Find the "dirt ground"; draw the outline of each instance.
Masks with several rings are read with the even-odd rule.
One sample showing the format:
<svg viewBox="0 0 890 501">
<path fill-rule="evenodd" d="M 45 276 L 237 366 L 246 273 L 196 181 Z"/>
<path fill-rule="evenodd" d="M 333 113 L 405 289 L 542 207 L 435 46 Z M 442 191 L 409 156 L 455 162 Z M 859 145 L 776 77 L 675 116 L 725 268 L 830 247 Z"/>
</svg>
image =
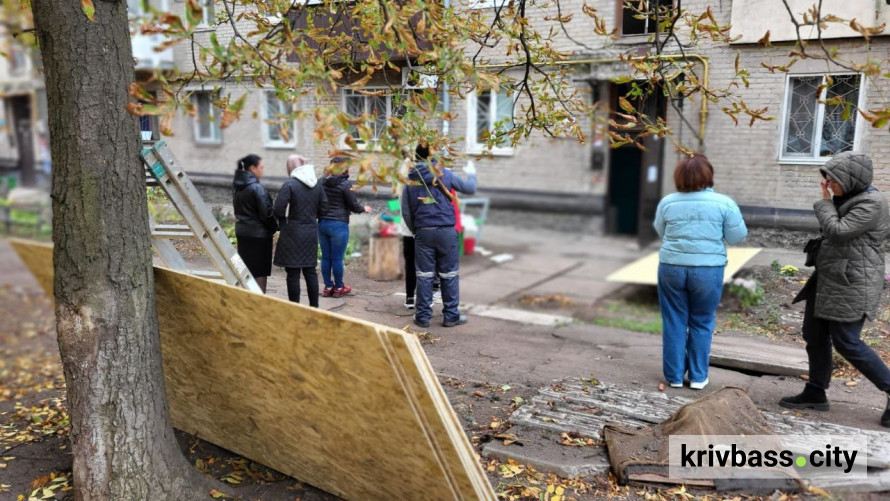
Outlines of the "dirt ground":
<svg viewBox="0 0 890 501">
<path fill-rule="evenodd" d="M 0 326 L 0 500 L 71 499 L 71 463 L 64 381 L 56 345 L 53 316 L 49 301 L 34 289 L 0 283 L 0 314 L 4 320 Z M 572 480 L 538 472 L 528 466 L 479 458 L 500 499 L 512 500 L 595 499 L 724 499 L 711 493 L 688 492 L 681 488 L 659 490 L 619 486 L 609 474 Z M 329 500 L 338 498 L 186 434 L 178 433 L 179 445 L 195 467 L 227 484 L 242 500 Z M 538 388 L 493 381 L 472 381 L 443 376 L 440 381 L 467 435 L 478 453 L 487 442 L 516 440 L 508 418 L 515 409 L 533 397 Z M 799 334 L 802 306 L 788 304 L 810 272 L 803 270 L 795 277 L 783 276 L 770 267 L 757 267 L 748 273 L 764 287 L 763 302 L 742 309 L 737 298 L 727 291 L 718 316 L 718 330 L 740 330 L 785 342 L 802 343 Z M 517 297 L 514 302 L 525 308 L 569 313 L 579 321 L 659 334 L 660 320 L 654 288 L 630 288 L 621 289 L 617 294 L 594 305 L 577 304 L 563 295 Z M 868 326 L 865 339 L 888 360 L 888 313 Z M 361 270 L 366 269 L 366 248 L 358 249 L 364 255 L 347 261 L 347 283 L 365 290 L 370 282 Z M 434 334 L 420 333 L 423 346 L 431 347 L 440 341 Z M 186 256 L 194 263 L 202 260 L 198 249 L 184 248 Z M 565 447 L 583 451 L 584 443 L 568 440 Z M 759 499 L 751 496 L 729 496 L 725 499 Z M 853 371 L 848 366 L 840 365 L 837 371 Z M 405 312 L 405 324 L 410 323 L 410 313 Z M 882 311 L 888 312 L 887 296 Z M 795 495 L 775 499 L 796 499 Z M 547 438 L 562 442 L 562 437 Z"/>
<path fill-rule="evenodd" d="M 743 305 L 736 288 L 725 286 L 717 316 L 716 334 L 742 332 L 767 338 L 777 342 L 805 346 L 801 331 L 805 303 L 791 304 L 813 271 L 809 268 L 781 273 L 782 263 L 773 263 L 773 266 L 756 266 L 745 269 L 736 277 L 755 281 L 762 289 L 762 296 L 755 305 Z M 526 308 L 569 314 L 579 321 L 659 335 L 662 327 L 656 287 L 628 286 L 596 304 L 579 304 L 562 295 L 538 296 L 523 296 L 516 303 Z M 890 363 L 890 288 L 885 287 L 877 318 L 866 323 L 862 335 L 866 343 L 878 352 L 885 362 Z M 834 377 L 859 378 L 860 374 L 841 357 L 835 356 Z"/>
</svg>

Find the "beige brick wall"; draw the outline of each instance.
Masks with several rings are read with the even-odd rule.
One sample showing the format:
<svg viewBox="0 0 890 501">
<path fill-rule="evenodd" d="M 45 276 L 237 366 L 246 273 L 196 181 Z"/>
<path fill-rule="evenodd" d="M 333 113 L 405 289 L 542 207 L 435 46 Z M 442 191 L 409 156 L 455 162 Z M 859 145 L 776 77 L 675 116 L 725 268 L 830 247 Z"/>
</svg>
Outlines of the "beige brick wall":
<svg viewBox="0 0 890 501">
<path fill-rule="evenodd" d="M 735 198 L 741 204 L 806 209 L 818 195 L 818 166 L 780 163 L 778 157 L 780 147 L 786 76 L 780 73 L 770 74 L 760 63 L 778 64 L 786 62 L 791 45 L 787 43 L 770 48 L 747 45 L 732 45 L 703 42 L 700 47 L 690 51 L 707 57 L 710 67 L 710 85 L 715 88 L 726 87 L 734 78 L 734 60 L 737 53 L 741 55 L 741 65 L 751 72 L 749 88 L 739 87 L 736 91 L 750 108 L 768 108 L 774 120 L 749 126 L 743 116 L 738 127 L 721 111 L 719 103 L 709 103 L 704 148 L 716 169 L 716 189 Z M 590 144 L 577 144 L 574 139 L 552 139 L 537 133 L 508 156 L 477 157 L 480 187 L 575 193 L 604 193 L 604 179 L 592 179 Z M 268 172 L 278 174 L 283 173 L 284 158 L 293 151 L 267 148 L 263 145 L 262 121 L 252 118 L 254 112 L 260 113 L 261 93 L 252 89 L 242 120 L 223 131 L 223 144 L 219 146 L 202 146 L 194 144 L 191 118 L 179 117 L 174 124 L 177 136 L 167 139 L 189 171 L 231 173 L 237 159 L 250 151 L 265 158 Z M 619 50 L 633 50 L 625 39 L 614 44 L 595 34 L 592 25 L 579 9 L 585 0 L 561 0 L 563 14 L 574 13 L 574 20 L 565 27 L 583 46 L 568 39 L 554 22 L 554 40 L 558 48 L 581 56 L 591 54 L 598 56 Z M 877 130 L 862 126 L 859 130 L 861 150 L 872 155 L 876 170 L 876 186 L 890 191 L 890 134 L 886 128 Z M 330 145 L 316 143 L 312 137 L 312 119 L 298 122 L 296 152 L 310 155 L 319 167 L 326 164 Z M 692 11 L 703 11 L 708 4 L 721 24 L 730 24 L 732 1 L 688 0 L 683 7 Z M 468 114 L 465 101 L 453 97 L 451 110 L 458 116 L 450 124 L 450 134 L 459 139 L 466 135 Z M 692 131 L 684 127 L 673 110 L 668 111 L 668 121 L 675 134 L 670 140 L 689 146 L 697 146 Z M 870 81 L 866 87 L 867 109 L 883 106 L 879 93 L 890 96 L 890 80 L 883 78 L 880 91 Z M 614 26 L 615 0 L 586 0 Z M 825 62 L 805 60 L 792 67 L 791 75 L 825 71 Z M 667 146 L 664 181 L 665 191 L 670 191 L 672 170 L 678 157 L 669 142 Z M 545 19 L 556 15 L 555 3 L 545 9 L 533 8 L 528 12 L 533 24 L 541 26 Z M 871 54 L 887 59 L 890 54 L 890 39 L 881 36 L 873 41 Z M 684 105 L 684 116 L 699 129 L 699 101 L 690 98 Z M 191 62 L 187 44 L 176 48 L 176 55 L 180 68 L 188 68 Z M 855 55 L 860 49 L 855 41 L 838 41 L 842 54 Z M 214 28 L 221 42 L 232 35 L 231 27 L 225 25 Z M 224 91 L 238 94 L 245 89 L 235 84 L 225 84 Z M 598 69 L 578 66 L 578 76 L 598 73 Z M 300 105 L 310 109 L 314 103 L 305 99 Z M 587 84 L 579 82 L 578 87 L 587 91 Z M 209 37 L 208 31 L 198 37 Z"/>
<path fill-rule="evenodd" d="M 740 54 L 740 64 L 751 72 L 749 88 L 739 87 L 736 92 L 751 109 L 767 107 L 774 120 L 749 126 L 742 116 L 737 127 L 718 104 L 710 104 L 704 149 L 716 169 L 715 188 L 735 198 L 740 204 L 801 209 L 807 209 L 820 196 L 818 166 L 799 163 L 779 163 L 779 154 L 783 127 L 782 118 L 787 77 L 781 73 L 771 74 L 761 66 L 761 62 L 774 65 L 786 63 L 793 44 L 785 43 L 768 48 L 751 45 L 717 45 L 708 43 L 698 52 L 709 58 L 711 86 L 717 88 L 725 87 L 733 80 L 735 54 Z M 871 155 L 875 163 L 876 187 L 890 191 L 890 136 L 886 128 L 878 131 L 866 125 L 858 129 L 861 150 Z M 709 3 L 720 24 L 729 24 L 732 3 L 695 0 L 683 4 L 692 11 L 703 10 Z M 826 62 L 816 60 L 801 60 L 791 67 L 790 76 L 825 72 Z M 825 42 L 831 46 L 836 45 L 841 48 L 840 57 L 864 59 L 860 42 L 846 40 Z M 871 49 L 873 57 L 886 60 L 890 54 L 890 38 L 874 38 Z M 872 82 L 868 82 L 866 88 L 866 108 L 885 107 Z M 697 120 L 698 103 L 687 103 L 683 110 L 690 120 Z M 890 81 L 882 77 L 883 93 L 887 95 Z"/>
</svg>

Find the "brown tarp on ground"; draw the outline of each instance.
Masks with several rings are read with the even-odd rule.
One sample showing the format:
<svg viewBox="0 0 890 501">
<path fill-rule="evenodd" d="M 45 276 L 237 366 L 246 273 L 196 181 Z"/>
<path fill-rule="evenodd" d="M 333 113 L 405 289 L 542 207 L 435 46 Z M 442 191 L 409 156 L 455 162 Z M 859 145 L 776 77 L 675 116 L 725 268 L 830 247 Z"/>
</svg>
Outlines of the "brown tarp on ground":
<svg viewBox="0 0 890 501">
<path fill-rule="evenodd" d="M 612 470 L 621 484 L 626 484 L 632 475 L 642 475 L 668 478 L 668 437 L 672 435 L 773 435 L 773 431 L 761 413 L 744 390 L 733 387 L 725 387 L 703 398 L 683 406 L 662 423 L 652 427 L 631 428 L 610 424 L 604 425 L 603 434 Z"/>
</svg>

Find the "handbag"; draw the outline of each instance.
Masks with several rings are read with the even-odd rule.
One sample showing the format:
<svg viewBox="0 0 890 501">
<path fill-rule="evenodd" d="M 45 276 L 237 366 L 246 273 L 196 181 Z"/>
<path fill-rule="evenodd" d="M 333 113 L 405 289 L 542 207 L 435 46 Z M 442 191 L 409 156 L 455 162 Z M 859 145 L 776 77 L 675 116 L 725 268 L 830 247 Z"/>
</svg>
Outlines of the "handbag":
<svg viewBox="0 0 890 501">
<path fill-rule="evenodd" d="M 804 247 L 803 251 L 806 255 L 805 266 L 815 266 L 818 253 L 824 238 L 820 236 L 820 237 L 808 240 Z"/>
</svg>

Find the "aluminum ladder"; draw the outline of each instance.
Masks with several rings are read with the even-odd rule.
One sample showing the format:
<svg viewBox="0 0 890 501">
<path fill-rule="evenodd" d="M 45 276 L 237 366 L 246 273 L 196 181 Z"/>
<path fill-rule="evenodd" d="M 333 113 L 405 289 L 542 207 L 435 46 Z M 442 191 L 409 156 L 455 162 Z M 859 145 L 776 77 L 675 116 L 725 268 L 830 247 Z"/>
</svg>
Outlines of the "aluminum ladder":
<svg viewBox="0 0 890 501">
<path fill-rule="evenodd" d="M 170 202 L 182 217 L 186 224 L 158 224 L 150 213 L 149 220 L 153 248 L 167 267 L 204 278 L 220 281 L 256 292 L 263 293 L 220 225 L 205 203 L 194 185 L 180 167 L 169 147 L 163 140 L 155 143 L 143 143 L 142 158 L 147 186 L 158 186 L 163 190 Z M 194 239 L 200 242 L 217 271 L 191 270 L 172 242 L 177 239 Z"/>
</svg>

